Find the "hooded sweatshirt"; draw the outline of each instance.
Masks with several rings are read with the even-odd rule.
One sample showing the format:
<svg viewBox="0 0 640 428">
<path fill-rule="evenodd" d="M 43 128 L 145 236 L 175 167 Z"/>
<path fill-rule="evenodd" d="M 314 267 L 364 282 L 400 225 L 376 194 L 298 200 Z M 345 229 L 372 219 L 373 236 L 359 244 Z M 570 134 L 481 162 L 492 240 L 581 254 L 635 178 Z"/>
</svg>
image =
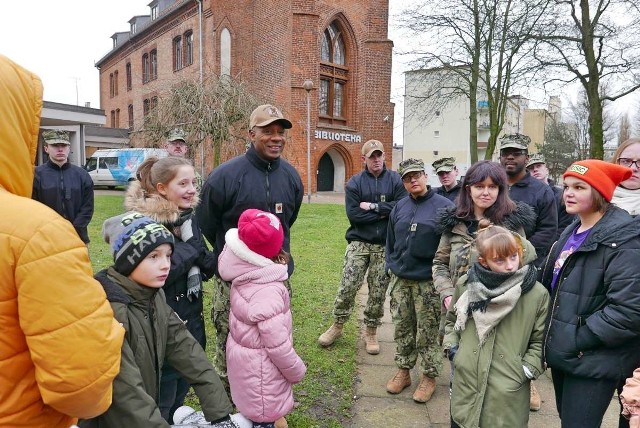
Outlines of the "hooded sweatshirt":
<svg viewBox="0 0 640 428">
<path fill-rule="evenodd" d="M 0 317 L 2 321 L 2 338 L 0 342 L 0 426 L 67 428 L 75 422 L 77 417 L 92 417 L 102 413 L 111 405 L 112 383 L 120 368 L 120 352 L 125 331 L 114 318 L 103 288 L 94 278 L 86 247 L 70 223 L 49 208 L 31 199 L 32 186 L 42 104 L 42 84 L 37 77 L 0 54 L 0 115 L 2 122 L 0 133 L 0 204 L 3 208 L 0 218 Z"/>
</svg>

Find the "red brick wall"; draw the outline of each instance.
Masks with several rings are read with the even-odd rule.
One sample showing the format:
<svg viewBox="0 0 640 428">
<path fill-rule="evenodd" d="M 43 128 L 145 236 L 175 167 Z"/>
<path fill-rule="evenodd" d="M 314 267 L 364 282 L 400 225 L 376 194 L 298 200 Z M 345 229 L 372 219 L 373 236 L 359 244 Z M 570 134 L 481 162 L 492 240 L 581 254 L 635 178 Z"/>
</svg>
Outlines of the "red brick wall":
<svg viewBox="0 0 640 428">
<path fill-rule="evenodd" d="M 203 5 L 204 73 L 219 73 L 220 33 L 226 27 L 231 33 L 231 73 L 249 84 L 262 101 L 278 105 L 293 123 L 284 155 L 298 169 L 306 188 L 307 166 L 307 113 L 306 92 L 302 86 L 304 80 L 311 79 L 315 85 L 311 94 L 312 192 L 316 189 L 315 174 L 319 158 L 333 147 L 345 160 L 345 179 L 361 170 L 360 147 L 370 138 L 380 139 L 386 148 L 388 167 L 392 162 L 393 105 L 390 101 L 391 57 L 393 44 L 387 37 L 388 15 L 388 0 L 246 0 L 220 1 L 204 0 Z M 143 117 L 142 100 L 157 94 L 175 78 L 186 76 L 196 77 L 199 73 L 198 56 L 198 15 L 197 2 L 182 6 L 172 18 L 108 59 L 100 68 L 101 108 L 106 111 L 109 126 L 110 110 L 120 107 L 120 127 L 127 127 L 127 105 L 133 103 L 136 122 Z M 320 43 L 322 32 L 337 16 L 344 30 L 349 78 L 345 108 L 349 120 L 346 127 L 318 126 L 318 93 L 320 66 Z M 194 36 L 194 63 L 178 72 L 173 71 L 172 38 L 192 29 Z M 158 51 L 158 79 L 142 85 L 142 55 L 155 47 Z M 340 142 L 313 138 L 315 129 L 361 134 L 362 143 Z M 109 74 L 119 70 L 119 96 L 109 98 Z M 125 62 L 131 60 L 133 75 L 133 90 L 126 91 Z"/>
</svg>

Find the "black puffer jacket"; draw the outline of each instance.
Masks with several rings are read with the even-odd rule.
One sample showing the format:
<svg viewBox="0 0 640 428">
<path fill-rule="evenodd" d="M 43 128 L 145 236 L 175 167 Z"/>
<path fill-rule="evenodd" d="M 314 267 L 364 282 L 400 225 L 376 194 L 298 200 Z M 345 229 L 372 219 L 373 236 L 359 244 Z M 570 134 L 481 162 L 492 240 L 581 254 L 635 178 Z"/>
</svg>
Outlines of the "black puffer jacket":
<svg viewBox="0 0 640 428">
<path fill-rule="evenodd" d="M 208 177 L 202 189 L 201 203 L 196 212 L 202 232 L 209 242 L 213 244 L 216 261 L 224 247 L 226 231 L 237 226 L 238 219 L 243 211 L 250 208 L 258 209 L 275 214 L 282 223 L 284 234 L 283 250 L 290 252 L 290 229 L 298 215 L 304 194 L 302 182 L 298 172 L 287 162 L 281 158 L 268 162 L 260 158 L 252 145 L 245 155 L 236 157 L 216 167 Z M 294 269 L 293 257 L 291 257 L 288 272 L 290 277 Z"/>
<path fill-rule="evenodd" d="M 350 224 L 345 237 L 348 242 L 357 241 L 384 245 L 386 241 L 388 218 L 391 211 L 398 201 L 407 195 L 401 178 L 397 172 L 387 170 L 386 166 L 377 178 L 367 170 L 355 175 L 348 181 L 345 194 L 346 212 Z M 360 208 L 360 202 L 378 203 L 378 210 L 364 210 Z"/>
<path fill-rule="evenodd" d="M 630 375 L 640 363 L 640 222 L 633 219 L 626 211 L 611 205 L 602 219 L 595 224 L 585 242 L 566 259 L 558 277 L 557 283 L 551 294 L 552 303 L 545 339 L 545 358 L 550 367 L 576 376 L 622 380 Z M 552 249 L 542 271 L 542 283 L 550 289 L 554 264 L 574 227 L 566 229 Z"/>
</svg>

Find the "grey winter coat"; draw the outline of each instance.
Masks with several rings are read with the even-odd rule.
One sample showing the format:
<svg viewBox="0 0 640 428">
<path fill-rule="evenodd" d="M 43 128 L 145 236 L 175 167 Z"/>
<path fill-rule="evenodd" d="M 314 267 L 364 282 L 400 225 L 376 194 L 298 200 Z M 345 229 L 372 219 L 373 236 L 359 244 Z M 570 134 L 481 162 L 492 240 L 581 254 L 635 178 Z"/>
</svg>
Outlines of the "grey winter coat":
<svg viewBox="0 0 640 428">
<path fill-rule="evenodd" d="M 233 409 L 219 378 L 201 346 L 187 330 L 182 321 L 167 304 L 162 290 L 141 286 L 110 268 L 95 275 L 103 286 L 113 309 L 115 318 L 124 326 L 126 333 L 123 345 L 120 372 L 114 380 L 112 405 L 105 413 L 94 419 L 81 421 L 80 428 L 119 428 L 125 426 L 132 428 L 165 428 L 170 426 L 162 417 L 158 408 L 159 388 L 162 364 L 165 359 L 190 382 L 199 398 L 204 414 L 208 421 L 215 421 L 228 415 Z"/>
<path fill-rule="evenodd" d="M 455 311 L 451 310 L 447 313 L 443 349 L 450 349 L 458 344 L 459 348 L 453 361 L 454 375 L 451 399 L 451 417 L 462 428 L 505 428 L 526 427 L 529 419 L 530 381 L 525 374 L 523 365 L 537 378 L 543 372 L 542 357 L 542 346 L 545 322 L 548 310 L 549 296 L 543 285 L 537 282 L 530 291 L 520 297 L 514 308 L 495 328 L 489 335 L 484 343 L 480 345 L 474 319 L 470 316 L 463 331 L 454 331 L 453 327 L 456 321 Z M 467 276 L 465 275 L 457 282 L 451 308 L 466 289 Z M 525 264 L 533 261 L 536 252 L 528 241 L 522 241 L 525 245 Z"/>
</svg>

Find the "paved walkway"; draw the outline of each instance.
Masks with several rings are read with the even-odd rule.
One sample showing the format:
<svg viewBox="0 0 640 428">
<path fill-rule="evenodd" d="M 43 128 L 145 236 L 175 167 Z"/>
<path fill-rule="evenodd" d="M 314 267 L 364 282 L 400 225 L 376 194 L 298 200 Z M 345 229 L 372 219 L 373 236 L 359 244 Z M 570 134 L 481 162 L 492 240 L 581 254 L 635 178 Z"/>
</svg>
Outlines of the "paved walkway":
<svg viewBox="0 0 640 428">
<path fill-rule="evenodd" d="M 352 409 L 354 417 L 350 427 L 357 428 L 371 427 L 390 428 L 430 427 L 435 428 L 450 427 L 448 384 L 449 366 L 445 358 L 443 373 L 437 380 L 437 389 L 429 402 L 425 404 L 416 403 L 411 399 L 420 376 L 416 369 L 412 370 L 413 384 L 398 395 L 393 395 L 386 392 L 386 383 L 395 373 L 397 369 L 394 362 L 395 344 L 393 338 L 394 329 L 389 311 L 389 300 L 387 296 L 383 324 L 378 330 L 381 352 L 375 356 L 365 353 L 362 334 L 357 343 L 357 354 L 358 370 L 355 389 L 356 400 Z M 555 406 L 554 395 L 550 371 L 546 371 L 535 383 L 543 402 L 539 412 L 530 412 L 529 428 L 560 428 L 560 422 Z M 608 428 L 616 428 L 618 420 L 618 408 L 617 397 L 614 397 L 601 427 Z M 365 327 L 362 323 L 364 303 L 367 297 L 367 288 L 365 284 L 358 295 L 358 319 L 363 332 Z"/>
</svg>

